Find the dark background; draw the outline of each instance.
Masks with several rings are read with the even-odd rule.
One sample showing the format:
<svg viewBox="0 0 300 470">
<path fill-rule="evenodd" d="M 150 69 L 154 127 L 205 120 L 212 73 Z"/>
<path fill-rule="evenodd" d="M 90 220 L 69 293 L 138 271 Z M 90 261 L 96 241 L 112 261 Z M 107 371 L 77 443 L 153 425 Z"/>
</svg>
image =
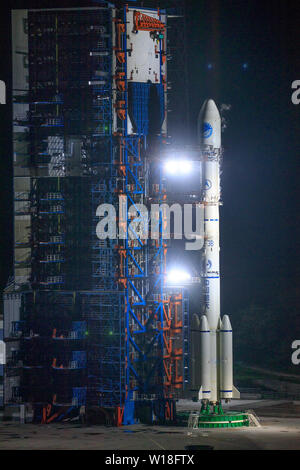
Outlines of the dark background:
<svg viewBox="0 0 300 470">
<path fill-rule="evenodd" d="M 291 85 L 294 80 L 300 80 L 300 3 L 294 0 L 187 0 L 187 52 L 190 106 L 190 142 L 195 143 L 197 116 L 202 103 L 208 97 L 214 98 L 219 106 L 224 103 L 232 106 L 224 115 L 227 127 L 223 134 L 224 156 L 222 172 L 221 242 L 222 312 L 232 315 L 237 358 L 249 363 L 298 371 L 297 366 L 291 366 L 291 341 L 300 338 L 300 315 L 299 308 L 300 292 L 299 207 L 300 107 L 291 103 Z M 11 72 L 10 45 L 10 8 L 74 6 L 89 6 L 91 2 L 57 1 L 28 1 L 9 2 L 1 7 L 0 78 L 7 83 L 7 105 L 0 106 L 0 120 L 1 258 L 1 289 L 5 286 L 8 276 L 12 274 L 12 175 L 10 83 Z M 193 311 L 197 311 L 197 294 L 194 289 L 191 301 Z"/>
</svg>

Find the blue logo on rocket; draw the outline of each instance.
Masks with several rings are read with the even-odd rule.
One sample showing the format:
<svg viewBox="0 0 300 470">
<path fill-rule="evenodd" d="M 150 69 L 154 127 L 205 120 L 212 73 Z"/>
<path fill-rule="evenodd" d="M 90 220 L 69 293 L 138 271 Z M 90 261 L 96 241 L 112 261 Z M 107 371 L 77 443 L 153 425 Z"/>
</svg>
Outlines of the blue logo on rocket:
<svg viewBox="0 0 300 470">
<path fill-rule="evenodd" d="M 213 133 L 213 129 L 211 125 L 209 123 L 205 122 L 203 124 L 203 136 L 205 139 L 209 138 L 212 134 Z"/>
<path fill-rule="evenodd" d="M 210 180 L 206 179 L 205 182 L 204 189 L 207 190 L 211 189 L 212 185 L 212 182 Z"/>
<path fill-rule="evenodd" d="M 211 260 L 207 260 L 206 266 L 207 270 L 210 270 L 212 266 L 212 264 Z"/>
</svg>

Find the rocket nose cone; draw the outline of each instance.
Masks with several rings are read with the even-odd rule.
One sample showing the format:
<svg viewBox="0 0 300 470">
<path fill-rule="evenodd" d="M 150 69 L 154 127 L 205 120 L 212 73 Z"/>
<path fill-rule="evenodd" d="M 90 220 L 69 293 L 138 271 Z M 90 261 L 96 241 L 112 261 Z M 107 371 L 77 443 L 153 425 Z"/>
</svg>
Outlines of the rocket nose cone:
<svg viewBox="0 0 300 470">
<path fill-rule="evenodd" d="M 202 116 L 204 112 L 207 107 L 207 105 L 210 100 L 208 99 L 206 99 L 202 105 L 202 106 L 199 113 L 199 119 Z"/>
<path fill-rule="evenodd" d="M 203 331 L 210 331 L 209 328 L 208 321 L 206 315 L 204 315 L 201 317 L 200 324 L 200 330 Z"/>
<path fill-rule="evenodd" d="M 205 120 L 203 119 L 207 117 L 207 115 L 211 117 L 212 116 L 216 117 L 220 117 L 220 115 L 218 109 L 214 100 L 212 99 L 206 99 L 203 104 L 199 113 L 198 119 Z"/>
<path fill-rule="evenodd" d="M 207 101 L 207 108 L 211 110 L 213 110 L 218 113 L 218 109 L 214 100 L 213 99 L 209 99 L 205 101 Z"/>
<path fill-rule="evenodd" d="M 221 328 L 221 330 L 226 331 L 232 331 L 232 328 L 230 320 L 228 315 L 224 315 L 222 319 Z"/>
<path fill-rule="evenodd" d="M 198 118 L 198 139 L 200 147 L 206 146 L 210 146 L 217 149 L 221 147 L 221 118 L 217 107 L 213 99 L 206 99 L 200 111 Z"/>
</svg>

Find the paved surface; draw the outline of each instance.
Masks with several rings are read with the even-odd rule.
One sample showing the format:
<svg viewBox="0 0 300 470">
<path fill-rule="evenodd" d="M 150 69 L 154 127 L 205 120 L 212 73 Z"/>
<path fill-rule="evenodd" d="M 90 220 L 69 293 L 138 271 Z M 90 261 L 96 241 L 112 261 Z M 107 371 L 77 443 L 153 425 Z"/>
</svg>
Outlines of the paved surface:
<svg viewBox="0 0 300 470">
<path fill-rule="evenodd" d="M 99 426 L 82 427 L 76 424 L 22 425 L 10 422 L 0 422 L 0 449 L 42 449 L 46 450 L 63 449 L 100 449 L 109 451 L 126 450 L 187 450 L 189 446 L 212 446 L 216 450 L 228 450 L 282 449 L 300 450 L 300 405 L 286 402 L 273 402 L 264 400 L 259 402 L 244 403 L 244 408 L 254 408 L 261 421 L 261 428 L 242 428 L 207 430 L 199 429 L 190 434 L 187 428 L 137 425 L 128 427 L 114 428 Z M 235 405 L 236 410 L 239 405 Z M 189 404 L 185 403 L 185 407 Z"/>
</svg>

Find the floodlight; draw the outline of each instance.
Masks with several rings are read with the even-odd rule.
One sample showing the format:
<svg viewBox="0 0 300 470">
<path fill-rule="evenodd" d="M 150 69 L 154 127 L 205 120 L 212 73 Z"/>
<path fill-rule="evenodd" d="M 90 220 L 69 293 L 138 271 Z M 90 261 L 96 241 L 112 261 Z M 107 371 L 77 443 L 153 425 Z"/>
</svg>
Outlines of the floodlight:
<svg viewBox="0 0 300 470">
<path fill-rule="evenodd" d="M 191 173 L 192 169 L 192 163 L 190 160 L 184 159 L 180 159 L 182 160 L 169 160 L 165 162 L 164 167 L 166 173 L 171 175 L 175 175 L 180 177 L 183 174 L 187 174 Z"/>
<path fill-rule="evenodd" d="M 191 275 L 185 271 L 184 270 L 176 269 L 172 269 L 167 275 L 167 283 L 169 284 L 178 285 L 185 284 L 191 282 Z"/>
</svg>

